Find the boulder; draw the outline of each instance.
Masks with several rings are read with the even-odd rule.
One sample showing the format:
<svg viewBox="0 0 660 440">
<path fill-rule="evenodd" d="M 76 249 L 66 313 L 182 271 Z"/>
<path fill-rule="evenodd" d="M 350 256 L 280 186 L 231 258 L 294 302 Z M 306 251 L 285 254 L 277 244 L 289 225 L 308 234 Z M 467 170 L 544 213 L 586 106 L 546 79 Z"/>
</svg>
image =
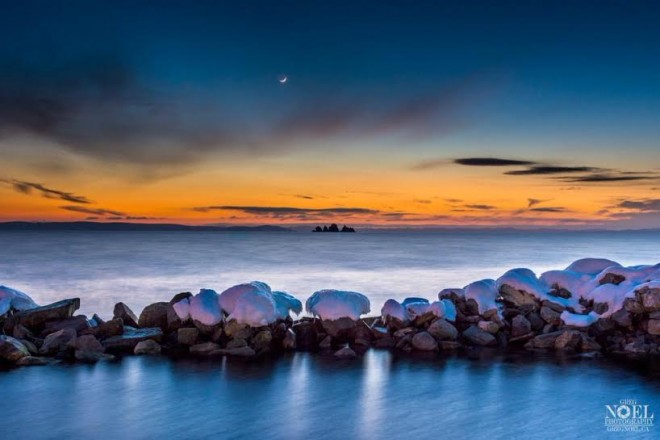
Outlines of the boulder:
<svg viewBox="0 0 660 440">
<path fill-rule="evenodd" d="M 251 327 L 246 324 L 241 324 L 236 321 L 232 319 L 226 323 L 224 329 L 224 333 L 230 338 L 238 338 L 248 340 L 252 335 L 253 331 Z"/>
<path fill-rule="evenodd" d="M 455 341 L 440 341 L 439 344 L 439 348 L 443 351 L 453 351 L 458 349 L 462 346 L 459 342 Z"/>
<path fill-rule="evenodd" d="M 576 330 L 564 330 L 555 340 L 554 346 L 556 350 L 576 350 L 581 342 L 582 340 L 582 333 Z"/>
<path fill-rule="evenodd" d="M 548 306 L 542 306 L 540 310 L 540 316 L 546 323 L 554 325 L 561 325 L 561 313 Z"/>
<path fill-rule="evenodd" d="M 532 331 L 537 331 L 535 332 L 541 331 L 546 324 L 546 323 L 540 316 L 537 312 L 531 312 L 526 315 L 527 320 L 530 322 Z"/>
<path fill-rule="evenodd" d="M 76 350 L 91 352 L 104 352 L 105 350 L 102 344 L 92 335 L 82 335 L 70 341 L 70 345 Z"/>
<path fill-rule="evenodd" d="M 157 355 L 161 353 L 161 345 L 157 342 L 151 339 L 147 339 L 137 343 L 134 349 L 134 355 Z"/>
<path fill-rule="evenodd" d="M 354 350 L 353 351 L 350 347 L 346 346 L 338 350 L 334 353 L 334 357 L 338 358 L 339 359 L 353 359 L 357 357 L 357 355 Z"/>
<path fill-rule="evenodd" d="M 13 337 L 17 339 L 28 339 L 33 337 L 33 335 L 31 331 L 24 326 L 20 325 L 16 325 L 13 329 Z"/>
<path fill-rule="evenodd" d="M 660 288 L 656 288 L 642 287 L 636 291 L 636 295 L 639 299 L 645 312 L 649 313 L 654 312 L 660 310 Z"/>
<path fill-rule="evenodd" d="M 624 298 L 623 308 L 627 311 L 633 314 L 640 314 L 644 313 L 644 308 L 638 297 L 634 298 Z"/>
<path fill-rule="evenodd" d="M 139 326 L 137 317 L 134 313 L 127 305 L 122 302 L 119 302 L 114 306 L 113 315 L 114 318 L 121 318 L 124 325 L 136 328 L 140 327 Z"/>
<path fill-rule="evenodd" d="M 122 318 L 115 318 L 101 324 L 97 327 L 83 331 L 83 335 L 84 334 L 88 333 L 96 336 L 97 338 L 102 340 L 111 337 L 115 336 L 122 335 L 124 330 L 124 324 Z"/>
<path fill-rule="evenodd" d="M 272 334 L 269 330 L 263 330 L 259 332 L 252 338 L 251 345 L 257 352 L 259 352 L 270 348 L 273 339 Z"/>
<path fill-rule="evenodd" d="M 484 346 L 496 345 L 497 341 L 495 337 L 491 334 L 479 328 L 478 326 L 472 325 L 468 329 L 464 331 L 462 335 L 464 339 L 468 342 L 473 345 Z"/>
<path fill-rule="evenodd" d="M 496 334 L 499 330 L 500 329 L 499 325 L 494 322 L 482 320 L 478 322 L 478 327 L 483 330 L 487 332 L 492 334 Z"/>
<path fill-rule="evenodd" d="M 332 337 L 328 335 L 321 340 L 318 345 L 319 349 L 323 350 L 327 350 L 331 349 L 332 345 Z"/>
<path fill-rule="evenodd" d="M 210 354 L 222 354 L 231 356 L 242 357 L 253 357 L 257 354 L 254 349 L 248 346 L 226 349 L 217 350 L 217 351 Z"/>
<path fill-rule="evenodd" d="M 81 351 L 79 350 L 74 353 L 74 358 L 80 362 L 87 363 L 95 363 L 101 361 L 113 361 L 117 358 L 110 354 L 98 352 Z"/>
<path fill-rule="evenodd" d="M 456 340 L 458 336 L 458 331 L 455 326 L 450 323 L 444 319 L 438 319 L 431 324 L 427 329 L 428 333 L 432 335 L 435 339 L 439 341 L 448 340 Z"/>
<path fill-rule="evenodd" d="M 597 342 L 587 335 L 581 332 L 581 341 L 579 346 L 580 352 L 599 352 L 603 349 Z"/>
<path fill-rule="evenodd" d="M 648 322 L 647 328 L 647 332 L 652 335 L 660 335 L 660 320 L 656 319 L 650 319 Z"/>
<path fill-rule="evenodd" d="M 526 347 L 542 349 L 554 348 L 556 339 L 564 332 L 560 331 L 556 331 L 539 335 L 535 337 L 530 341 Z"/>
<path fill-rule="evenodd" d="M 216 351 L 220 350 L 220 346 L 218 344 L 211 342 L 207 342 L 203 343 L 197 344 L 190 347 L 190 353 L 195 355 L 206 356 L 211 354 Z"/>
<path fill-rule="evenodd" d="M 296 336 L 296 344 L 298 349 L 304 351 L 308 351 L 317 349 L 317 331 L 316 327 L 312 321 L 301 321 L 293 326 L 293 330 Z"/>
<path fill-rule="evenodd" d="M 529 334 L 532 328 L 530 321 L 526 317 L 519 315 L 513 318 L 511 322 L 511 336 L 514 338 Z"/>
<path fill-rule="evenodd" d="M 145 307 L 140 315 L 138 322 L 139 327 L 145 328 L 152 327 L 159 327 L 165 332 L 168 330 L 168 310 L 173 307 L 167 302 L 156 302 Z"/>
<path fill-rule="evenodd" d="M 286 332 L 282 340 L 282 348 L 285 350 L 295 350 L 297 346 L 297 339 L 296 334 L 290 327 Z"/>
<path fill-rule="evenodd" d="M 238 348 L 248 346 L 247 341 L 241 338 L 234 338 L 236 339 L 232 339 L 227 342 L 226 347 L 227 349 Z"/>
<path fill-rule="evenodd" d="M 85 315 L 72 316 L 72 317 L 59 320 L 51 321 L 46 322 L 43 330 L 41 333 L 42 337 L 65 328 L 71 328 L 77 333 L 82 331 L 90 327 Z"/>
<path fill-rule="evenodd" d="M 25 357 L 30 356 L 30 353 L 26 346 L 18 340 L 10 336 L 0 335 L 0 360 L 5 360 L 3 361 L 14 363 Z"/>
<path fill-rule="evenodd" d="M 75 311 L 79 309 L 80 305 L 80 298 L 72 298 L 56 302 L 48 305 L 27 310 L 16 313 L 6 319 L 4 328 L 7 332 L 18 324 L 22 325 L 32 330 L 38 329 L 42 329 L 48 321 L 57 321 L 71 317 Z"/>
<path fill-rule="evenodd" d="M 611 315 L 611 319 L 618 325 L 622 327 L 630 327 L 632 324 L 632 314 L 623 308 L 616 312 Z"/>
<path fill-rule="evenodd" d="M 43 343 L 39 350 L 39 354 L 44 355 L 52 355 L 65 350 L 68 348 L 70 342 L 76 338 L 76 333 L 74 329 L 70 328 L 66 328 L 50 334 L 45 338 Z"/>
<path fill-rule="evenodd" d="M 413 347 L 417 350 L 422 351 L 438 351 L 438 344 L 433 336 L 429 332 L 423 331 L 414 335 L 411 342 Z"/>
<path fill-rule="evenodd" d="M 38 349 L 37 347 L 34 343 L 29 340 L 21 339 L 20 341 L 28 350 L 32 355 L 37 355 L 38 353 Z"/>
<path fill-rule="evenodd" d="M 148 339 L 152 339 L 158 342 L 162 339 L 163 333 L 160 328 L 148 328 L 140 329 L 128 326 L 124 326 L 124 331 L 122 335 L 113 336 L 102 341 L 102 344 L 107 351 L 120 352 L 133 352 L 136 345 L 140 342 Z"/>
<path fill-rule="evenodd" d="M 191 346 L 195 344 L 199 336 L 200 331 L 196 328 L 181 328 L 177 330 L 177 343 L 183 345 Z"/>
<path fill-rule="evenodd" d="M 190 292 L 183 292 L 176 294 L 168 303 L 172 305 L 182 300 L 187 299 L 188 299 L 194 295 Z"/>
<path fill-rule="evenodd" d="M 351 340 L 355 339 L 355 332 L 357 327 L 356 322 L 350 318 L 345 317 L 334 320 L 323 320 L 322 325 L 323 329 L 332 337 L 340 340 Z"/>
<path fill-rule="evenodd" d="M 405 327 L 405 328 L 397 330 L 393 335 L 395 339 L 399 340 L 400 339 L 405 337 L 409 335 L 414 335 L 417 331 L 418 330 L 412 327 Z"/>
<path fill-rule="evenodd" d="M 16 366 L 42 366 L 49 365 L 57 361 L 51 358 L 44 357 L 30 356 L 26 356 L 16 361 Z"/>
<path fill-rule="evenodd" d="M 508 284 L 505 284 L 500 287 L 499 292 L 502 299 L 505 303 L 526 311 L 533 311 L 538 309 L 539 303 L 536 297 L 525 291 L 516 289 Z"/>
</svg>

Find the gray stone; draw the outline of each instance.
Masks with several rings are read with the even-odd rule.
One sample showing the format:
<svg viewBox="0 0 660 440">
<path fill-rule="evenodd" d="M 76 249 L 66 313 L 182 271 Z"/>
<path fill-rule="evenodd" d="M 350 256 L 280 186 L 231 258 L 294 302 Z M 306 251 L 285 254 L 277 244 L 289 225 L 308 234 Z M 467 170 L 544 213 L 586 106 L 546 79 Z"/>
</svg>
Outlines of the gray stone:
<svg viewBox="0 0 660 440">
<path fill-rule="evenodd" d="M 113 315 L 114 318 L 121 318 L 124 325 L 136 328 L 139 327 L 138 320 L 137 316 L 134 313 L 127 305 L 122 302 L 119 302 L 114 306 Z"/>
<path fill-rule="evenodd" d="M 511 322 L 511 336 L 514 338 L 529 334 L 531 331 L 531 324 L 529 320 L 522 315 L 518 315 L 513 318 Z"/>
<path fill-rule="evenodd" d="M 581 332 L 581 341 L 579 347 L 581 352 L 599 352 L 603 349 L 597 342 L 587 335 Z"/>
<path fill-rule="evenodd" d="M 217 352 L 212 354 L 223 354 L 231 356 L 242 357 L 253 357 L 257 354 L 254 349 L 248 346 L 233 348 L 229 349 L 219 350 Z"/>
<path fill-rule="evenodd" d="M 124 326 L 122 318 L 115 318 L 101 324 L 97 327 L 84 332 L 82 333 L 89 333 L 94 335 L 101 340 L 114 336 L 122 335 L 124 331 Z"/>
<path fill-rule="evenodd" d="M 98 352 L 90 352 L 78 350 L 74 354 L 75 359 L 80 362 L 87 363 L 95 363 L 101 361 L 113 361 L 117 358 L 110 354 Z"/>
<path fill-rule="evenodd" d="M 19 312 L 7 318 L 5 322 L 5 330 L 8 331 L 17 325 L 22 325 L 32 330 L 37 329 L 41 329 L 47 321 L 61 320 L 71 317 L 75 311 L 79 309 L 80 305 L 80 298 L 72 298 L 56 302 L 48 305 Z"/>
<path fill-rule="evenodd" d="M 480 329 L 492 334 L 496 334 L 499 330 L 500 329 L 499 325 L 494 322 L 490 321 L 483 321 L 483 320 L 478 322 L 478 326 Z"/>
<path fill-rule="evenodd" d="M 105 349 L 101 343 L 92 335 L 82 335 L 70 341 L 70 345 L 76 350 L 86 351 L 91 352 L 104 352 Z"/>
<path fill-rule="evenodd" d="M 90 327 L 85 315 L 79 315 L 77 316 L 73 316 L 69 318 L 61 319 L 62 320 L 49 321 L 45 323 L 44 329 L 41 333 L 42 336 L 45 336 L 51 333 L 53 333 L 65 328 L 71 328 L 76 331 L 76 333 L 80 332 Z"/>
<path fill-rule="evenodd" d="M 460 342 L 454 341 L 440 341 L 439 344 L 439 348 L 443 351 L 451 351 L 459 349 L 461 346 Z"/>
<path fill-rule="evenodd" d="M 215 351 L 221 350 L 218 344 L 211 342 L 206 342 L 204 343 L 197 344 L 190 347 L 190 353 L 197 355 L 208 355 Z"/>
<path fill-rule="evenodd" d="M 43 366 L 52 364 L 55 360 L 51 358 L 44 357 L 30 356 L 26 356 L 16 361 L 16 366 Z"/>
<path fill-rule="evenodd" d="M 332 346 L 332 337 L 328 335 L 324 338 L 321 341 L 318 346 L 322 350 L 327 350 L 331 348 Z"/>
<path fill-rule="evenodd" d="M 140 315 L 138 322 L 139 327 L 145 328 L 154 327 L 159 327 L 165 332 L 168 328 L 168 310 L 173 307 L 167 302 L 156 302 L 145 307 Z"/>
<path fill-rule="evenodd" d="M 316 327 L 313 322 L 309 321 L 303 321 L 298 323 L 293 326 L 293 330 L 296 336 L 296 345 L 298 349 L 302 351 L 315 350 L 317 347 L 317 332 Z"/>
<path fill-rule="evenodd" d="M 623 308 L 616 312 L 611 315 L 611 319 L 618 325 L 622 327 L 630 327 L 632 324 L 632 317 L 630 313 Z"/>
<path fill-rule="evenodd" d="M 467 340 L 471 345 L 485 346 L 496 345 L 497 341 L 495 337 L 492 334 L 485 331 L 476 326 L 472 325 L 462 333 L 463 338 Z"/>
<path fill-rule="evenodd" d="M 501 286 L 499 293 L 505 303 L 510 304 L 514 306 L 528 311 L 532 311 L 538 309 L 538 300 L 531 294 L 527 292 L 513 288 L 512 286 L 505 284 Z"/>
<path fill-rule="evenodd" d="M 433 336 L 429 332 L 423 331 L 414 335 L 412 339 L 412 345 L 416 350 L 423 351 L 438 351 L 438 344 Z"/>
<path fill-rule="evenodd" d="M 123 335 L 114 336 L 103 340 L 102 344 L 107 351 L 116 351 L 133 352 L 136 345 L 140 342 L 148 339 L 152 339 L 158 342 L 162 339 L 163 333 L 160 328 L 149 328 L 139 329 L 128 326 L 125 326 Z"/>
<path fill-rule="evenodd" d="M 395 339 L 400 339 L 406 336 L 415 334 L 418 330 L 412 327 L 405 327 L 405 328 L 397 330 L 393 335 Z"/>
<path fill-rule="evenodd" d="M 541 331 L 546 324 L 545 322 L 540 316 L 537 312 L 531 312 L 526 315 L 527 320 L 530 322 L 532 331 L 537 331 L 535 332 Z"/>
<path fill-rule="evenodd" d="M 438 319 L 429 326 L 427 330 L 433 337 L 439 341 L 446 340 L 456 340 L 458 336 L 458 331 L 455 326 L 450 323 L 444 319 Z"/>
<path fill-rule="evenodd" d="M 37 355 L 38 353 L 38 349 L 36 345 L 34 343 L 29 340 L 23 339 L 19 340 L 28 350 L 32 355 Z"/>
<path fill-rule="evenodd" d="M 263 330 L 259 332 L 252 338 L 251 345 L 256 351 L 261 351 L 270 348 L 273 339 L 272 334 L 269 330 Z"/>
<path fill-rule="evenodd" d="M 194 295 L 190 292 L 182 292 L 177 294 L 171 299 L 169 303 L 172 305 L 185 299 L 188 299 Z"/>
<path fill-rule="evenodd" d="M 581 332 L 574 330 L 564 330 L 555 340 L 554 346 L 556 350 L 576 350 L 578 346 L 582 340 Z"/>
<path fill-rule="evenodd" d="M 531 347 L 543 349 L 554 348 L 556 339 L 562 334 L 562 331 L 555 331 L 557 332 L 546 333 L 535 337 L 527 344 L 531 344 Z"/>
<path fill-rule="evenodd" d="M 295 350 L 297 345 L 296 342 L 297 340 L 295 332 L 290 327 L 286 332 L 283 339 L 282 340 L 282 348 L 285 350 Z"/>
<path fill-rule="evenodd" d="M 649 334 L 654 335 L 660 335 L 660 320 L 654 319 L 652 319 L 648 321 L 648 323 L 647 330 Z"/>
<path fill-rule="evenodd" d="M 248 345 L 246 341 L 244 339 L 240 338 L 234 338 L 236 339 L 232 339 L 227 342 L 226 347 L 227 349 L 238 348 L 244 347 Z"/>
<path fill-rule="evenodd" d="M 644 313 L 644 307 L 643 307 L 641 302 L 636 298 L 626 298 L 623 305 L 624 309 L 629 312 L 633 314 L 640 314 Z"/>
<path fill-rule="evenodd" d="M 654 312 L 660 310 L 660 288 L 654 288 L 644 287 L 637 290 L 636 295 L 640 300 L 645 312 Z"/>
<path fill-rule="evenodd" d="M 16 325 L 13 329 L 13 337 L 17 339 L 27 339 L 33 337 L 33 335 L 31 331 L 24 326 L 19 324 L 20 325 Z"/>
<path fill-rule="evenodd" d="M 355 332 L 357 327 L 355 321 L 349 318 L 341 318 L 336 320 L 323 320 L 322 323 L 323 328 L 331 337 L 339 339 L 349 339 L 351 340 L 355 338 Z"/>
<path fill-rule="evenodd" d="M 338 350 L 334 353 L 334 357 L 338 358 L 339 359 L 353 359 L 357 357 L 357 355 L 354 350 L 353 351 L 350 347 L 346 346 Z"/>
<path fill-rule="evenodd" d="M 147 340 L 141 341 L 135 346 L 134 351 L 134 355 L 157 355 L 161 353 L 161 345 L 157 342 L 148 338 Z"/>
<path fill-rule="evenodd" d="M 235 320 L 232 319 L 225 324 L 224 330 L 225 334 L 230 338 L 238 338 L 248 340 L 252 335 L 252 330 L 249 325 L 239 323 Z"/>
<path fill-rule="evenodd" d="M 637 355 L 644 354 L 648 353 L 650 348 L 648 344 L 644 343 L 641 341 L 636 340 L 625 345 L 623 350 L 627 353 Z"/>
<path fill-rule="evenodd" d="M 180 328 L 177 332 L 177 342 L 182 345 L 186 345 L 190 346 L 195 345 L 199 336 L 200 331 L 196 328 Z"/>
<path fill-rule="evenodd" d="M 540 315 L 543 320 L 549 324 L 556 325 L 560 325 L 561 321 L 560 317 L 561 313 L 547 306 L 543 306 L 540 310 Z"/>
<path fill-rule="evenodd" d="M 18 340 L 10 336 L 0 335 L 0 359 L 10 362 L 16 362 L 25 357 L 30 356 L 30 353 L 26 346 Z"/>
<path fill-rule="evenodd" d="M 69 342 L 76 338 L 76 331 L 71 328 L 66 328 L 50 334 L 45 338 L 43 343 L 39 350 L 39 354 L 46 355 L 52 355 L 67 349 Z"/>
</svg>

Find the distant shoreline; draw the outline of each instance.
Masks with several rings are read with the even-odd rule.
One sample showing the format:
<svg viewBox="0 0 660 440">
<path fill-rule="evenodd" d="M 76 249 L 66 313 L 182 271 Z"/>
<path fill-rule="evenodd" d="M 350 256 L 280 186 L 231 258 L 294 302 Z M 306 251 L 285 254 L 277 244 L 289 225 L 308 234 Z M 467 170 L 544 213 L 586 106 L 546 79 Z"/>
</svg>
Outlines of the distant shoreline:
<svg viewBox="0 0 660 440">
<path fill-rule="evenodd" d="M 122 232 L 129 231 L 198 231 L 221 232 L 292 232 L 292 230 L 284 227 L 268 225 L 258 226 L 217 226 L 203 225 L 197 226 L 174 224 L 151 224 L 116 222 L 111 223 L 95 222 L 8 222 L 0 223 L 0 232 L 5 231 L 118 231 Z"/>
</svg>

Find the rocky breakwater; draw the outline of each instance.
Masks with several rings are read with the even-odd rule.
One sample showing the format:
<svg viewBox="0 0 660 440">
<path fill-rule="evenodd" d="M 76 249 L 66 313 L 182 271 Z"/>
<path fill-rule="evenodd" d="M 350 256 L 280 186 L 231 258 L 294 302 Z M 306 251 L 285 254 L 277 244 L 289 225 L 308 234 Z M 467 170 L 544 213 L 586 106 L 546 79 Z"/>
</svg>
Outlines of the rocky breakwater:
<svg viewBox="0 0 660 440">
<path fill-rule="evenodd" d="M 111 319 L 105 321 L 97 315 L 90 317 L 75 314 L 81 304 L 77 297 L 40 307 L 26 294 L 0 285 L 0 362 L 12 365 L 42 365 L 54 362 L 92 362 L 112 360 L 121 355 L 161 355 L 212 358 L 226 356 L 246 358 L 262 357 L 292 350 L 325 352 L 339 359 L 358 358 L 369 348 L 422 353 L 453 353 L 470 349 L 547 351 L 641 357 L 660 355 L 660 264 L 626 267 L 606 259 L 582 259 L 564 269 L 549 271 L 538 276 L 527 268 L 512 269 L 496 279 L 478 280 L 463 287 L 440 290 L 436 302 L 414 296 L 401 301 L 390 299 L 382 306 L 380 316 L 363 317 L 371 312 L 370 300 L 362 293 L 327 289 L 314 292 L 304 304 L 309 316 L 294 321 L 293 316 L 302 313 L 302 302 L 285 292 L 274 291 L 265 283 L 256 281 L 234 286 L 219 293 L 210 289 L 201 289 L 196 295 L 186 292 L 177 294 L 169 301 L 150 304 L 138 316 L 124 303 L 115 304 Z"/>
</svg>

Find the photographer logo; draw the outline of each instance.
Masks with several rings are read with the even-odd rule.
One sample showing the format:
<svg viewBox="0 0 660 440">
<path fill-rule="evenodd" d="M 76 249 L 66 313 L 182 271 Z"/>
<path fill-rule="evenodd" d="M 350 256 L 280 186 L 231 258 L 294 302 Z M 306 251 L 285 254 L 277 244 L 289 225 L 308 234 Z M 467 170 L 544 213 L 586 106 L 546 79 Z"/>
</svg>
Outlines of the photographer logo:
<svg viewBox="0 0 660 440">
<path fill-rule="evenodd" d="M 637 402 L 635 399 L 621 399 L 618 404 L 605 405 L 605 426 L 607 431 L 612 432 L 648 432 L 654 427 L 654 414 L 649 405 Z"/>
</svg>

